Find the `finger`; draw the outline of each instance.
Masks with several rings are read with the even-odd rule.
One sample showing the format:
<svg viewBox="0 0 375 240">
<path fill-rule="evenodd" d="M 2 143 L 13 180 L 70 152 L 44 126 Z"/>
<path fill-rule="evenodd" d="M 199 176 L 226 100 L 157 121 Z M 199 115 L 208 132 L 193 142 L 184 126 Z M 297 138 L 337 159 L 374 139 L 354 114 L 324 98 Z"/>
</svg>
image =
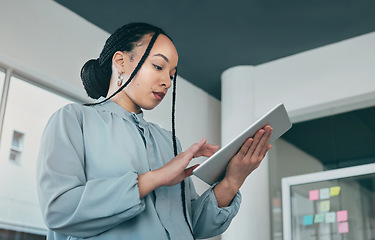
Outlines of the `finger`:
<svg viewBox="0 0 375 240">
<path fill-rule="evenodd" d="M 191 176 L 194 169 L 195 169 L 200 165 L 198 164 L 195 165 L 190 167 L 184 170 L 185 172 L 185 178 Z"/>
<path fill-rule="evenodd" d="M 262 129 L 261 129 L 255 134 L 254 139 L 254 140 L 249 149 L 249 150 L 246 155 L 248 156 L 252 156 L 254 154 L 254 150 L 255 152 L 257 145 L 258 147 L 259 142 L 264 134 L 266 132 Z"/>
<path fill-rule="evenodd" d="M 186 156 L 190 158 L 193 158 L 195 154 L 199 151 L 206 142 L 206 138 L 204 138 L 199 142 L 194 144 L 189 148 L 185 151 Z"/>
<path fill-rule="evenodd" d="M 238 153 L 237 152 L 236 157 L 241 158 L 239 159 L 243 159 L 244 156 L 248 153 L 249 149 L 253 142 L 253 139 L 252 138 L 248 138 L 242 146 Z"/>
<path fill-rule="evenodd" d="M 264 157 L 267 153 L 272 147 L 272 145 L 268 144 L 268 146 L 264 148 L 263 149 L 260 156 L 262 156 L 263 159 Z"/>
<path fill-rule="evenodd" d="M 207 144 L 207 149 L 208 149 L 213 152 L 215 152 L 219 149 L 219 145 L 217 145 Z"/>
<path fill-rule="evenodd" d="M 272 132 L 272 128 L 268 125 L 264 128 L 264 132 L 265 131 L 258 144 L 254 152 L 254 155 L 257 156 L 264 156 L 262 155 L 265 149 L 267 149 Z"/>
<path fill-rule="evenodd" d="M 213 155 L 217 150 L 220 147 L 217 145 L 205 144 L 194 156 L 194 157 L 198 157 L 202 156 L 209 157 Z"/>
</svg>

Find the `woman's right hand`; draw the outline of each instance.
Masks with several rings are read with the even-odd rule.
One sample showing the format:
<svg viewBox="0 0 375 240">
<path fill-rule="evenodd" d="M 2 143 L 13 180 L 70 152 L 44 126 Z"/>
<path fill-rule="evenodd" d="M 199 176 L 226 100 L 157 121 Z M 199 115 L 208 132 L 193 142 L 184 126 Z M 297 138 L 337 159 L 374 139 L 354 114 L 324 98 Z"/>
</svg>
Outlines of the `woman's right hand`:
<svg viewBox="0 0 375 240">
<path fill-rule="evenodd" d="M 172 186 L 177 184 L 183 181 L 184 179 L 192 174 L 192 172 L 198 165 L 187 168 L 190 162 L 193 158 L 202 156 L 209 157 L 215 153 L 219 146 L 206 143 L 206 138 L 204 138 L 199 142 L 194 144 L 184 152 L 182 152 L 179 154 L 169 162 L 159 169 L 147 172 L 138 176 L 138 185 L 140 194 L 140 198 L 142 198 L 150 192 L 161 186 Z"/>
<path fill-rule="evenodd" d="M 186 168 L 192 159 L 196 157 L 202 156 L 209 157 L 215 153 L 219 146 L 206 143 L 206 138 L 204 138 L 199 142 L 194 144 L 184 152 L 182 152 L 161 168 L 155 171 L 159 174 L 161 181 L 161 186 L 172 186 L 177 184 L 183 181 L 186 177 L 190 176 L 195 168 L 199 166 L 199 164 Z"/>
</svg>

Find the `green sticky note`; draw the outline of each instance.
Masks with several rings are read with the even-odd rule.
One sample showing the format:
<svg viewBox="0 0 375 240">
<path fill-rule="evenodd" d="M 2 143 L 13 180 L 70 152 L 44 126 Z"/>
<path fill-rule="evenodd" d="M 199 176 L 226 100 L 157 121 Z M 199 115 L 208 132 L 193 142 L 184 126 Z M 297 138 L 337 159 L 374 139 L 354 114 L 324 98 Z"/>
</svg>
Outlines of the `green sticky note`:
<svg viewBox="0 0 375 240">
<path fill-rule="evenodd" d="M 326 201 L 321 201 L 320 204 L 320 211 L 323 212 L 329 212 L 330 210 L 330 201 L 328 200 L 324 200 Z"/>
<path fill-rule="evenodd" d="M 320 214 L 316 214 L 314 219 L 314 223 L 320 223 L 324 221 L 325 215 L 326 214 L 322 213 Z"/>
</svg>

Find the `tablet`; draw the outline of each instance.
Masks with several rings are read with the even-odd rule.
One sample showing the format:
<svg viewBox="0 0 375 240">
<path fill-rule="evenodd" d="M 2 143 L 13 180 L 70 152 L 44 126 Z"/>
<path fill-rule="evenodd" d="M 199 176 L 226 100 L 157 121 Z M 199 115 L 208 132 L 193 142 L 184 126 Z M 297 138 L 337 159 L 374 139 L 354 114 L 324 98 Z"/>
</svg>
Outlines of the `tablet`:
<svg viewBox="0 0 375 240">
<path fill-rule="evenodd" d="M 289 117 L 284 105 L 280 103 L 272 109 L 266 114 L 258 120 L 224 147 L 219 150 L 193 171 L 193 174 L 205 182 L 211 185 L 222 180 L 224 178 L 227 165 L 232 158 L 239 150 L 243 144 L 248 138 L 253 137 L 258 130 L 264 127 L 268 124 L 273 128 L 273 131 L 270 139 L 270 143 L 278 138 L 291 128 L 292 125 Z"/>
</svg>

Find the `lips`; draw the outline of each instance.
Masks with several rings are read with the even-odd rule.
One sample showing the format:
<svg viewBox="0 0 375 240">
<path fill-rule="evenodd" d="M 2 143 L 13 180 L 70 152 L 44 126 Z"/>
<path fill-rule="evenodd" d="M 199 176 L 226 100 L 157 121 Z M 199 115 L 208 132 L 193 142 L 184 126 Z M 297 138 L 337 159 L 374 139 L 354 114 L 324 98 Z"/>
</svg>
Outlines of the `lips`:
<svg viewBox="0 0 375 240">
<path fill-rule="evenodd" d="M 154 96 L 155 96 L 156 100 L 160 101 L 164 98 L 165 94 L 164 92 L 153 92 Z"/>
</svg>

